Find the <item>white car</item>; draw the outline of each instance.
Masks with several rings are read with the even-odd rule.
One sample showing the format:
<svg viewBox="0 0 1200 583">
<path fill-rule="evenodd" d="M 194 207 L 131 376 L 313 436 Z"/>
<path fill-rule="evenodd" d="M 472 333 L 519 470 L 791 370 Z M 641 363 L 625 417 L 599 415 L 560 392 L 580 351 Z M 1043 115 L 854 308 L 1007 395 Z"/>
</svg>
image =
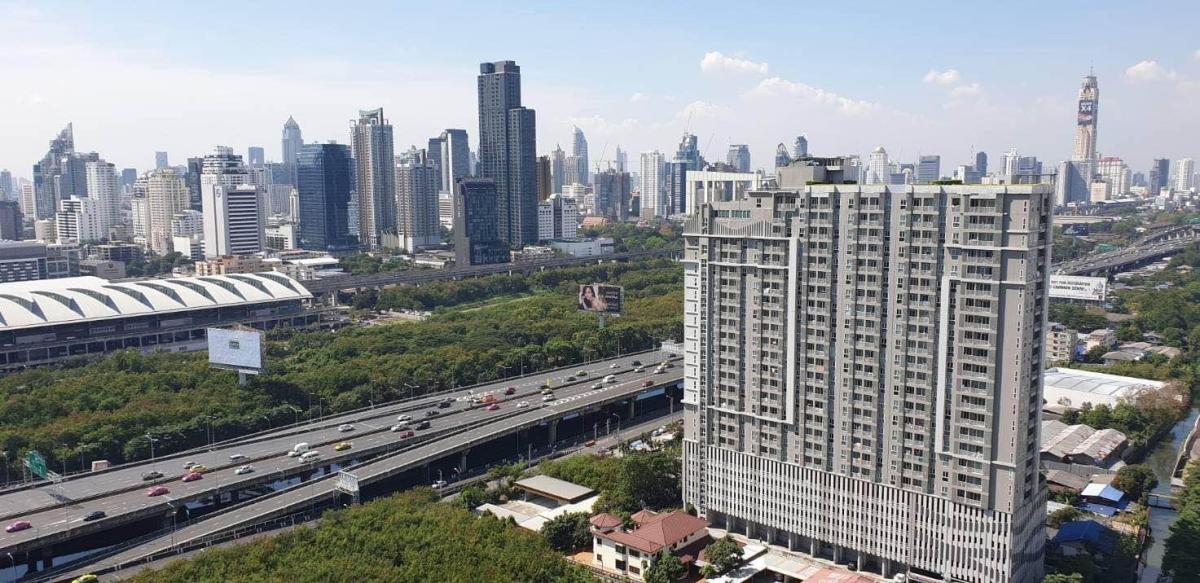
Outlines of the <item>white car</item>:
<svg viewBox="0 0 1200 583">
<path fill-rule="evenodd" d="M 552 401 L 556 398 L 552 395 L 543 395 L 542 400 L 544 402 Z"/>
<path fill-rule="evenodd" d="M 518 408 L 524 408 L 529 406 L 529 405 L 528 401 L 521 401 L 516 404 L 517 409 Z"/>
<path fill-rule="evenodd" d="M 446 486 L 447 482 L 444 480 L 437 480 L 437 481 L 433 483 L 432 487 L 435 489 L 440 489 Z"/>
<path fill-rule="evenodd" d="M 229 457 L 230 461 L 237 461 L 242 460 L 247 458 L 247 456 L 239 453 L 234 453 L 236 454 L 231 454 Z"/>
<path fill-rule="evenodd" d="M 405 422 L 406 421 L 411 421 L 412 419 L 411 415 L 404 414 L 397 416 L 397 421 Z"/>
<path fill-rule="evenodd" d="M 336 429 L 340 432 L 347 432 L 352 431 L 355 429 L 353 425 L 349 424 L 342 424 Z"/>
<path fill-rule="evenodd" d="M 614 369 L 619 368 L 619 364 L 617 363 L 612 363 L 610 366 L 611 369 Z"/>
<path fill-rule="evenodd" d="M 249 465 L 244 465 L 239 467 L 235 470 L 235 474 L 240 475 L 248 474 L 253 472 L 254 470 L 253 466 Z"/>
<path fill-rule="evenodd" d="M 393 432 L 398 432 L 403 430 L 407 428 L 408 424 L 406 423 L 398 423 L 391 426 L 390 430 Z"/>
<path fill-rule="evenodd" d="M 639 366 L 634 369 L 635 374 L 636 373 L 640 373 L 644 371 L 644 367 L 643 366 Z"/>
</svg>

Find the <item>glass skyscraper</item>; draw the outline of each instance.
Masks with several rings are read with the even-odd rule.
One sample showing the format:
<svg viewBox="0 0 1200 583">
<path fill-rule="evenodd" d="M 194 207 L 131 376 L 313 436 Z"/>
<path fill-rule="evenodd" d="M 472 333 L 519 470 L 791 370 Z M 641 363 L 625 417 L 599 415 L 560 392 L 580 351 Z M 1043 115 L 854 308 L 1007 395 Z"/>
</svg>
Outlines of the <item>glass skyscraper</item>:
<svg viewBox="0 0 1200 583">
<path fill-rule="evenodd" d="M 356 238 L 351 235 L 349 220 L 349 208 L 352 186 L 352 160 L 349 146 L 339 144 L 310 144 L 301 147 L 297 159 L 297 185 L 300 226 L 300 244 L 303 249 L 334 251 L 351 249 L 356 246 Z"/>
</svg>

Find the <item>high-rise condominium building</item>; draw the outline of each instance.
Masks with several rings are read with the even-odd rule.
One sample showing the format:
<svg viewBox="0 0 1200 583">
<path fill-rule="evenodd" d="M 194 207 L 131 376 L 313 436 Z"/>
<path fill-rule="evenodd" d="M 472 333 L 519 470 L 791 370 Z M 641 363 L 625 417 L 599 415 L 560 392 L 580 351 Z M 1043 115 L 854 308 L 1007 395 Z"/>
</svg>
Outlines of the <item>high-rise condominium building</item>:
<svg viewBox="0 0 1200 583">
<path fill-rule="evenodd" d="M 512 247 L 537 241 L 537 204 L 535 118 L 535 111 L 522 106 L 520 68 L 514 61 L 500 61 L 493 63 L 481 63 L 478 79 L 479 132 L 479 177 L 492 179 L 495 183 L 499 238 Z"/>
<path fill-rule="evenodd" d="M 460 267 L 483 264 L 504 263 L 510 261 L 509 245 L 499 237 L 497 212 L 498 208 L 495 182 L 491 178 L 473 179 L 459 179 L 455 193 L 455 218 L 453 230 L 455 242 L 456 265 Z"/>
<path fill-rule="evenodd" d="M 537 170 L 536 179 L 539 204 L 549 199 L 553 192 L 553 187 L 552 166 L 550 156 L 539 156 L 537 159 Z"/>
<path fill-rule="evenodd" d="M 1111 193 L 1114 198 L 1119 198 L 1129 194 L 1131 185 L 1131 171 L 1125 162 L 1120 157 L 1106 157 L 1099 158 L 1096 172 L 1098 176 L 1110 183 Z"/>
<path fill-rule="evenodd" d="M 883 146 L 879 146 L 872 151 L 868 160 L 865 172 L 865 177 L 864 184 L 889 184 L 891 180 L 891 165 L 886 151 Z"/>
<path fill-rule="evenodd" d="M 614 161 L 614 166 L 617 172 L 628 172 L 628 159 L 627 152 L 621 149 L 619 145 L 616 147 Z"/>
<path fill-rule="evenodd" d="M 793 149 L 793 159 L 799 159 L 809 157 L 809 144 L 806 135 L 802 134 L 795 139 Z"/>
<path fill-rule="evenodd" d="M 395 168 L 392 126 L 384 117 L 381 109 L 360 111 L 360 117 L 352 123 L 352 151 L 355 162 L 359 235 L 360 244 L 367 249 L 377 249 L 384 246 L 384 241 L 395 233 L 396 218 L 395 195 Z"/>
<path fill-rule="evenodd" d="M 397 222 L 396 231 L 399 238 L 400 248 L 410 253 L 414 253 L 421 248 L 441 244 L 438 208 L 438 195 L 440 180 L 438 169 L 422 149 L 406 157 L 396 165 L 396 192 Z"/>
<path fill-rule="evenodd" d="M 113 238 L 114 230 L 118 230 L 121 224 L 121 200 L 115 166 L 101 159 L 88 161 L 85 166 L 85 179 L 88 198 L 95 199 L 99 233 L 103 239 Z"/>
<path fill-rule="evenodd" d="M 1192 188 L 1195 184 L 1195 167 L 1193 158 L 1183 158 L 1176 161 L 1173 188 L 1177 191 L 1186 191 Z"/>
<path fill-rule="evenodd" d="M 0 241 L 5 240 L 14 241 L 21 240 L 23 232 L 23 215 L 18 202 L 13 200 L 0 200 Z"/>
<path fill-rule="evenodd" d="M 47 152 L 33 168 L 35 219 L 53 218 L 59 208 L 58 201 L 76 194 L 83 195 L 83 193 L 71 192 L 63 192 L 63 161 L 74 154 L 73 127 L 70 123 L 51 141 Z"/>
<path fill-rule="evenodd" d="M 18 194 L 10 172 L 8 169 L 0 170 L 0 200 L 14 200 L 18 198 Z"/>
<path fill-rule="evenodd" d="M 584 134 L 580 128 L 574 126 L 573 134 L 572 156 L 576 159 L 576 163 L 575 167 L 576 173 L 572 182 L 580 184 L 590 184 L 590 173 L 588 143 Z"/>
<path fill-rule="evenodd" d="M 99 241 L 104 238 L 101 229 L 101 212 L 97 199 L 78 196 L 60 200 L 60 210 L 56 213 L 55 226 L 57 242 L 62 243 L 82 243 Z"/>
<path fill-rule="evenodd" d="M 727 163 L 732 167 L 736 168 L 737 172 L 746 173 L 751 171 L 751 159 L 748 145 L 742 144 L 735 144 L 729 146 L 727 158 Z"/>
<path fill-rule="evenodd" d="M 169 159 L 168 152 L 162 151 L 155 151 L 155 169 L 163 169 L 169 167 Z"/>
<path fill-rule="evenodd" d="M 612 168 L 596 174 L 593 189 L 594 196 L 593 215 L 606 217 L 615 222 L 622 222 L 628 219 L 631 193 L 630 175 L 626 172 L 619 172 Z"/>
<path fill-rule="evenodd" d="M 792 162 L 792 158 L 788 152 L 787 146 L 783 143 L 779 143 L 776 148 L 775 161 L 775 166 L 776 168 L 789 166 Z"/>
<path fill-rule="evenodd" d="M 923 155 L 919 157 L 916 168 L 915 179 L 918 184 L 929 184 L 940 179 L 940 156 L 936 155 Z"/>
<path fill-rule="evenodd" d="M 566 160 L 566 155 L 558 144 L 550 155 L 551 163 L 552 193 L 562 193 L 563 185 L 572 183 L 565 177 L 566 168 L 565 164 Z"/>
<path fill-rule="evenodd" d="M 557 193 L 539 204 L 539 240 L 545 241 L 554 240 L 573 240 L 577 237 L 578 221 L 578 210 L 575 200 Z"/>
<path fill-rule="evenodd" d="M 950 186 L 808 185 L 786 181 L 779 190 L 754 191 L 744 200 L 706 204 L 685 226 L 685 392 L 684 499 L 717 526 L 887 575 L 905 571 L 934 580 L 970 583 L 1032 583 L 1042 580 L 1046 486 L 1039 474 L 1039 425 L 1051 229 L 1051 188 L 1047 185 Z"/>
<path fill-rule="evenodd" d="M 988 157 L 986 152 L 980 151 L 975 154 L 973 168 L 976 173 L 980 176 L 986 175 L 988 168 Z"/>
<path fill-rule="evenodd" d="M 305 145 L 301 147 L 296 163 L 300 247 L 310 250 L 331 251 L 344 251 L 353 249 L 357 244 L 349 222 L 349 210 L 353 180 L 353 163 L 350 148 L 341 144 L 327 143 Z"/>
<path fill-rule="evenodd" d="M 642 152 L 640 156 L 639 189 L 642 206 L 654 209 L 654 217 L 666 217 L 669 213 L 669 200 L 666 195 L 664 179 L 664 172 L 665 156 L 660 152 L 656 150 L 649 152 Z"/>
<path fill-rule="evenodd" d="M 149 247 L 157 253 L 164 255 L 173 251 L 172 238 L 175 234 L 171 224 L 180 213 L 188 212 L 190 195 L 184 179 L 174 168 L 169 168 L 157 169 L 147 174 L 143 182 L 144 216 L 139 218 L 144 220 L 145 236 Z"/>
<path fill-rule="evenodd" d="M 1169 188 L 1170 164 L 1169 159 L 1162 158 L 1153 160 L 1148 176 L 1148 191 L 1151 196 L 1157 196 L 1163 188 Z"/>
</svg>

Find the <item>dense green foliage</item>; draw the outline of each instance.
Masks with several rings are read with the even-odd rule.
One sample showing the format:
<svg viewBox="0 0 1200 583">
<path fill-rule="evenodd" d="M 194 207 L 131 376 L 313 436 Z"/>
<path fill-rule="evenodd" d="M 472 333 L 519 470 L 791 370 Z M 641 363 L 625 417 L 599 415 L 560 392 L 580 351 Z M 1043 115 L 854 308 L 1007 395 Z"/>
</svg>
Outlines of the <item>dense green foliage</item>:
<svg viewBox="0 0 1200 583">
<path fill-rule="evenodd" d="M 34 369 L 0 379 L 0 445 L 13 463 L 30 448 L 43 452 L 56 470 L 65 461 L 71 471 L 92 460 L 105 458 L 114 463 L 149 457 L 148 431 L 156 435 L 155 453 L 159 455 L 207 443 L 210 425 L 217 440 L 290 422 L 320 412 L 341 411 L 439 389 L 469 385 L 519 373 L 539 370 L 651 348 L 661 341 L 682 337 L 682 270 L 676 265 L 647 261 L 648 268 L 640 271 L 637 264 L 590 266 L 603 277 L 627 287 L 624 314 L 599 330 L 594 316 L 576 311 L 574 289 L 546 293 L 495 306 L 439 313 L 424 321 L 345 329 L 339 332 L 274 333 L 268 345 L 268 373 L 251 379 L 247 387 L 238 387 L 234 373 L 210 370 L 203 355 L 120 353 L 90 364 Z M 584 275 L 546 272 L 531 276 L 553 290 Z M 13 476 L 21 475 L 15 462 L 10 467 Z M 471 280 L 455 284 L 471 287 Z"/>
<path fill-rule="evenodd" d="M 126 263 L 126 276 L 131 277 L 138 277 L 142 276 L 149 277 L 171 272 L 176 267 L 180 267 L 192 264 L 192 260 L 178 252 L 173 252 L 163 256 L 153 255 Z"/>
<path fill-rule="evenodd" d="M 1108 322 L 1102 313 L 1087 310 L 1084 306 L 1077 304 L 1054 303 L 1050 304 L 1048 317 L 1050 321 L 1062 324 L 1070 329 L 1085 333 L 1107 327 Z"/>
<path fill-rule="evenodd" d="M 1111 483 L 1113 487 L 1124 492 L 1133 500 L 1138 501 L 1143 499 L 1158 483 L 1157 477 L 1149 466 L 1138 464 L 1132 464 L 1120 468 Z"/>
<path fill-rule="evenodd" d="M 675 509 L 681 506 L 681 462 L 678 447 L 654 452 L 631 453 L 622 457 L 576 456 L 541 464 L 542 473 L 546 475 L 589 487 L 599 492 L 600 497 L 595 508 L 596 512 L 607 511 L 623 517 L 647 507 L 652 510 Z"/>
<path fill-rule="evenodd" d="M 1184 480 L 1184 488 L 1177 497 L 1178 518 L 1171 528 L 1166 543 L 1166 549 L 1163 561 L 1163 570 L 1174 575 L 1174 583 L 1200 583 L 1200 462 L 1192 462 L 1187 469 Z"/>
<path fill-rule="evenodd" d="M 1082 575 L 1078 573 L 1064 574 L 1055 573 L 1048 575 L 1043 579 L 1043 583 L 1083 583 Z"/>
<path fill-rule="evenodd" d="M 387 258 L 376 255 L 362 253 L 355 255 L 344 257 L 340 261 L 340 266 L 353 275 L 368 275 L 382 272 L 399 271 L 411 269 L 413 265 L 397 257 Z"/>
<path fill-rule="evenodd" d="M 645 583 L 674 583 L 678 581 L 687 573 L 687 569 L 683 564 L 679 558 L 674 555 L 667 549 L 663 549 L 659 554 L 654 562 L 645 574 Z"/>
<path fill-rule="evenodd" d="M 591 547 L 592 539 L 590 532 L 589 514 L 582 512 L 563 514 L 555 517 L 545 523 L 542 528 L 541 533 L 551 547 L 559 551 L 568 552 Z"/>
<path fill-rule="evenodd" d="M 622 252 L 652 250 L 682 246 L 682 231 L 679 227 L 667 222 L 663 222 L 655 229 L 640 228 L 630 223 L 619 223 L 596 227 L 591 227 L 581 230 L 580 237 L 609 237 L 613 239 L 615 252 Z"/>
<path fill-rule="evenodd" d="M 1053 528 L 1060 528 L 1062 524 L 1076 520 L 1083 515 L 1081 511 L 1073 507 L 1066 507 L 1053 511 L 1047 518 L 1047 524 Z"/>
<path fill-rule="evenodd" d="M 705 561 L 713 566 L 717 573 L 724 573 L 736 567 L 741 563 L 743 556 L 742 549 L 731 536 L 727 535 L 707 545 L 705 552 Z"/>
<path fill-rule="evenodd" d="M 581 582 L 593 580 L 586 572 L 567 563 L 537 535 L 490 516 L 477 517 L 455 506 L 436 503 L 437 496 L 431 490 L 420 490 L 325 515 L 319 525 L 228 548 L 211 549 L 193 559 L 175 562 L 161 570 L 142 573 L 130 579 L 136 583 L 179 582 L 352 582 L 375 581 L 404 582 Z"/>
<path fill-rule="evenodd" d="M 1103 404 L 1093 406 L 1087 402 L 1078 410 L 1070 411 L 1063 416 L 1062 421 L 1069 424 L 1084 424 L 1097 429 L 1113 428 L 1124 433 L 1134 446 L 1147 444 L 1156 435 L 1172 426 L 1186 415 L 1190 401 L 1190 393 L 1179 383 L 1172 383 L 1157 391 L 1147 391 L 1139 394 L 1131 401 L 1123 401 L 1114 406 Z"/>
</svg>

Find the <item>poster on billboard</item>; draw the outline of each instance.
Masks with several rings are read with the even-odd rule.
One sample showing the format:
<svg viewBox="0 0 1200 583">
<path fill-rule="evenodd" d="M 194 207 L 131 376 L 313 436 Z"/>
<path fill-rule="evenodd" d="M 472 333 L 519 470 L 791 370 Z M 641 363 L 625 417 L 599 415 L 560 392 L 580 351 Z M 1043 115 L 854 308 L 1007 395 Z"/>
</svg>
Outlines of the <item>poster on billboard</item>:
<svg viewBox="0 0 1200 583">
<path fill-rule="evenodd" d="M 1099 303 L 1105 301 L 1107 294 L 1107 279 L 1103 277 L 1092 277 L 1051 274 L 1049 282 L 1049 296 L 1053 299 L 1065 299 Z"/>
<path fill-rule="evenodd" d="M 611 315 L 619 315 L 622 309 L 623 295 L 623 287 L 600 284 L 585 284 L 579 286 L 578 301 L 578 310 Z"/>
<path fill-rule="evenodd" d="M 264 345 L 261 331 L 243 327 L 233 329 L 207 328 L 207 342 L 210 366 L 214 368 L 233 370 L 243 374 L 260 374 L 265 370 Z"/>
</svg>

